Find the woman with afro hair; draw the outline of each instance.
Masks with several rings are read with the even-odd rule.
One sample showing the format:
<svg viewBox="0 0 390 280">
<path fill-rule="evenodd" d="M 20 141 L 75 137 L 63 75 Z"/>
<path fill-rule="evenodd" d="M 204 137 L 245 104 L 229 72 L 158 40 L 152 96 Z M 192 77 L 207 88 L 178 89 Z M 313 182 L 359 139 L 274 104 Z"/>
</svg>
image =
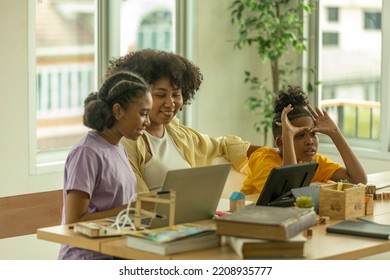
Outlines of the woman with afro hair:
<svg viewBox="0 0 390 280">
<path fill-rule="evenodd" d="M 276 167 L 307 162 L 318 162 L 318 167 L 314 176 L 311 182 L 321 182 L 347 180 L 349 182 L 354 184 L 367 182 L 367 176 L 362 166 L 345 139 L 341 132 L 325 110 L 321 111 L 317 106 L 314 110 L 309 104 L 307 94 L 299 87 L 290 86 L 285 90 L 281 90 L 274 102 L 274 115 L 272 129 L 276 148 L 266 147 L 259 148 L 251 155 L 248 165 L 248 175 L 242 186 L 241 190 L 244 194 L 249 195 L 261 193 L 268 176 L 273 168 Z M 317 153 L 319 144 L 317 133 L 321 133 L 330 137 L 337 149 L 343 161 L 345 166 L 333 162 L 328 158 Z"/>
<path fill-rule="evenodd" d="M 106 76 L 108 77 L 119 71 L 129 71 L 134 72 L 143 77 L 151 86 L 151 91 L 153 102 L 152 108 L 149 114 L 150 124 L 142 137 L 135 141 L 123 138 L 121 142 L 126 148 L 129 160 L 137 177 L 137 192 L 144 192 L 157 190 L 161 187 L 167 171 L 174 169 L 179 169 L 209 165 L 217 157 L 224 157 L 238 171 L 242 171 L 246 165 L 250 154 L 256 147 L 236 136 L 230 135 L 217 138 L 210 137 L 180 123 L 176 115 L 184 106 L 190 104 L 202 82 L 203 76 L 199 68 L 184 57 L 170 52 L 149 49 L 145 49 L 128 53 L 128 54 L 110 61 Z"/>
</svg>

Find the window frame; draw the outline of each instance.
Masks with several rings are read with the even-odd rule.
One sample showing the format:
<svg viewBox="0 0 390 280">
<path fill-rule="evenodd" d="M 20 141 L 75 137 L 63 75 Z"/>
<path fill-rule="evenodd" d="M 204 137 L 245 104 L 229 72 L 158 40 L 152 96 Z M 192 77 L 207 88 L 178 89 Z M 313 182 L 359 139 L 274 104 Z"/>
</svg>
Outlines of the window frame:
<svg viewBox="0 0 390 280">
<path fill-rule="evenodd" d="M 387 78 L 390 72 L 390 54 L 386 52 L 390 46 L 390 18 L 385 15 L 390 15 L 390 2 L 382 0 L 382 25 L 381 32 L 382 36 L 381 65 L 381 97 L 380 101 L 382 105 L 380 113 L 381 118 L 380 123 L 381 124 L 379 141 L 362 139 L 346 139 L 358 157 L 385 160 L 390 158 L 390 121 L 390 111 L 385 109 L 390 105 L 390 79 Z M 306 64 L 309 69 L 319 69 L 319 50 L 322 46 L 322 35 L 319 31 L 319 6 L 318 2 L 315 11 L 308 20 L 309 27 L 307 31 L 310 37 L 315 39 L 309 42 Z M 332 142 L 326 137 L 320 137 L 320 147 L 321 153 L 332 154 L 338 154 L 337 150 Z M 321 83 L 315 90 L 313 94 L 310 98 L 311 102 L 317 105 L 319 104 L 319 97 L 321 94 Z M 314 77 L 306 75 L 302 79 L 313 82 L 320 79 L 318 71 Z"/>
<path fill-rule="evenodd" d="M 28 1 L 28 78 L 29 106 L 28 110 L 29 122 L 29 171 L 30 175 L 35 175 L 51 173 L 63 171 L 64 165 L 70 148 L 66 148 L 50 151 L 39 152 L 37 146 L 37 135 L 36 131 L 37 123 L 37 111 L 36 107 L 37 105 L 36 74 L 37 76 L 36 67 L 36 1 Z M 99 4 L 106 2 L 103 0 L 95 0 L 95 15 L 97 15 Z M 100 36 L 98 35 L 99 29 L 97 27 L 95 39 Z M 95 88 L 98 83 L 94 80 Z M 97 65 L 96 60 L 95 62 L 95 68 Z"/>
<path fill-rule="evenodd" d="M 322 46 L 331 47 L 338 47 L 339 45 L 339 33 L 337 32 L 323 32 L 322 37 Z M 325 39 L 324 35 L 327 35 L 328 37 L 328 41 L 326 42 L 323 40 Z M 329 41 L 332 41 L 329 39 L 337 39 L 335 40 L 336 42 L 334 43 Z M 330 37 L 333 36 L 335 37 Z"/>
<path fill-rule="evenodd" d="M 29 169 L 30 175 L 36 175 L 63 171 L 64 165 L 70 148 L 66 148 L 54 151 L 38 152 L 37 147 L 36 131 L 37 121 L 36 100 L 37 96 L 36 87 L 36 35 L 35 26 L 36 14 L 35 1 L 28 1 L 28 64 L 29 114 Z M 97 89 L 104 77 L 108 64 L 110 58 L 119 56 L 120 51 L 119 40 L 119 17 L 117 16 L 120 11 L 120 0 L 95 0 L 95 70 L 96 72 L 94 84 Z M 192 19 L 191 11 L 194 5 L 192 0 L 187 1 L 183 0 L 175 0 L 176 8 L 175 15 L 176 19 L 173 23 L 176 29 L 176 36 L 175 40 L 176 52 L 188 57 L 192 57 L 192 50 L 191 45 L 193 32 L 189 23 Z M 183 118 L 190 120 L 192 113 L 182 111 Z"/>
<path fill-rule="evenodd" d="M 378 15 L 378 14 L 382 17 L 381 13 L 373 11 L 363 11 L 363 16 L 364 18 L 363 23 L 364 27 L 363 25 L 364 30 L 368 31 L 375 30 L 373 31 L 379 30 L 383 27 L 377 28 L 377 26 L 371 27 L 367 25 L 367 16 L 371 16 L 375 14 Z"/>
<path fill-rule="evenodd" d="M 339 8 L 337 7 L 328 7 L 327 12 L 327 18 L 328 22 L 339 22 Z M 335 16 L 335 18 L 332 17 Z"/>
</svg>

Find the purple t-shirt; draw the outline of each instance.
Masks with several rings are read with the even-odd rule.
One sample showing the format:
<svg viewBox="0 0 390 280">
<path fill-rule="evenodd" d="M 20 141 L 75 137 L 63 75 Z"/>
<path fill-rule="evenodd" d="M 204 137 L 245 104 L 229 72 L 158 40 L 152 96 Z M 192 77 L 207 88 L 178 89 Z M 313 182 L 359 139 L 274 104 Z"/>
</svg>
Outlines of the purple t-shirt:
<svg viewBox="0 0 390 280">
<path fill-rule="evenodd" d="M 128 203 L 131 197 L 135 193 L 136 187 L 136 179 L 127 157 L 127 153 L 121 143 L 117 146 L 113 145 L 108 142 L 94 131 L 90 131 L 70 151 L 65 164 L 64 179 L 64 201 L 69 190 L 79 190 L 88 193 L 90 200 L 88 208 L 89 213 L 102 211 L 114 208 Z M 66 245 L 62 245 L 59 255 L 59 259 L 109 259 L 112 257 L 95 252 Z M 65 224 L 65 202 L 62 217 L 62 223 Z"/>
</svg>

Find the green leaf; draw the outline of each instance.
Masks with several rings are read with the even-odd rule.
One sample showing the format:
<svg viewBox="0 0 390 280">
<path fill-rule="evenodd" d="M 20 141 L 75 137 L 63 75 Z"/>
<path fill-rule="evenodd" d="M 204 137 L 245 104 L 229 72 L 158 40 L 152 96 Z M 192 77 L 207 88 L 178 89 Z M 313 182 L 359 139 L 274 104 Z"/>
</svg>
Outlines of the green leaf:
<svg viewBox="0 0 390 280">
<path fill-rule="evenodd" d="M 245 101 L 245 105 L 249 111 L 257 115 L 258 117 L 254 127 L 257 132 L 263 131 L 265 135 L 272 126 L 273 112 L 273 101 L 277 93 L 270 90 L 266 85 L 274 83 L 271 79 L 277 79 L 280 88 L 290 83 L 290 75 L 301 75 L 303 68 L 290 63 L 284 63 L 293 50 L 299 54 L 306 50 L 306 39 L 303 33 L 303 28 L 302 13 L 311 13 L 314 0 L 237 0 L 232 2 L 231 7 L 231 22 L 237 29 L 238 33 L 238 37 L 234 42 L 235 49 L 240 49 L 246 45 L 251 48 L 255 48 L 260 62 L 265 61 L 269 61 L 271 66 L 277 66 L 277 77 L 273 76 L 270 67 L 268 75 L 263 73 L 259 76 L 248 71 L 244 71 L 244 81 L 255 94 L 250 98 Z M 314 89 L 314 85 L 308 85 L 308 89 Z M 314 70 L 310 69 L 310 73 L 315 74 Z"/>
</svg>

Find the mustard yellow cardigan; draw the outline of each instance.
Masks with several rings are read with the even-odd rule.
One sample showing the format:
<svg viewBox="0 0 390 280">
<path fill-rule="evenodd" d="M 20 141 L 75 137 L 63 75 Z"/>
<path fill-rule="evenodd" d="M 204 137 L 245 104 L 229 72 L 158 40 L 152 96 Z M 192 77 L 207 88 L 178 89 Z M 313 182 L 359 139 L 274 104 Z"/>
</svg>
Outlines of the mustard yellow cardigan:
<svg viewBox="0 0 390 280">
<path fill-rule="evenodd" d="M 242 173 L 247 165 L 247 151 L 250 145 L 249 141 L 244 141 L 238 136 L 231 135 L 215 138 L 202 134 L 191 128 L 180 124 L 179 119 L 175 118 L 166 126 L 166 131 L 170 134 L 177 146 L 179 151 L 189 163 L 191 167 L 210 165 L 216 157 L 223 157 L 228 161 L 232 163 L 233 168 Z M 144 180 L 144 173 L 146 149 L 144 140 L 141 136 L 135 141 L 123 137 L 121 141 L 125 148 L 130 162 L 137 179 L 137 192 L 145 192 L 150 191 Z"/>
</svg>

